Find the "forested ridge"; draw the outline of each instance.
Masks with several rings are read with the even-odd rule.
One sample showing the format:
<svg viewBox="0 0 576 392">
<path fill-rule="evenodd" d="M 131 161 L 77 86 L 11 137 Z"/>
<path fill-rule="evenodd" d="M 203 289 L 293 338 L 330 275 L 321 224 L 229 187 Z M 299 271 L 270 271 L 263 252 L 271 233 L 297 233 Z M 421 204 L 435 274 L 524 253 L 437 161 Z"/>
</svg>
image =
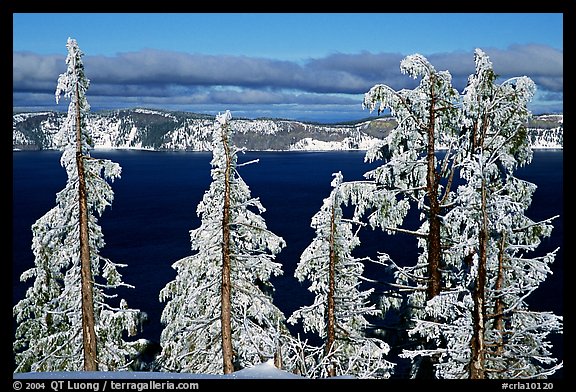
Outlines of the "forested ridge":
<svg viewBox="0 0 576 392">
<path fill-rule="evenodd" d="M 87 113 L 86 118 L 95 146 L 110 148 L 136 148 L 166 151 L 210 151 L 210 134 L 214 116 L 192 113 L 143 109 L 127 109 L 119 110 Z M 280 151 L 297 150 L 342 150 L 357 149 L 366 150 L 376 142 L 385 138 L 396 125 L 395 119 L 387 114 L 350 124 L 320 124 L 281 119 L 230 119 L 236 131 L 233 137 L 235 144 L 253 151 L 264 150 Z M 65 113 L 53 112 L 13 113 L 13 149 L 29 150 L 55 149 L 56 145 L 53 138 L 65 118 Z M 535 116 L 527 121 L 532 146 L 536 148 L 561 148 L 563 144 L 563 127 L 561 114 Z"/>
</svg>

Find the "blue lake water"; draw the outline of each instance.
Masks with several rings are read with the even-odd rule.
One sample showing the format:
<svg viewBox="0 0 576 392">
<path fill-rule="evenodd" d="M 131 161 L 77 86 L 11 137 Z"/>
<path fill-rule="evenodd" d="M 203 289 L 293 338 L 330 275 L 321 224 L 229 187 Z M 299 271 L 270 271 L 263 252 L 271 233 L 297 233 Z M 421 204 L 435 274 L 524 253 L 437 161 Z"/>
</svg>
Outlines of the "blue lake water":
<svg viewBox="0 0 576 392">
<path fill-rule="evenodd" d="M 96 150 L 91 155 L 110 159 L 122 166 L 122 176 L 113 183 L 115 198 L 100 220 L 106 243 L 100 254 L 128 266 L 120 270 L 126 283 L 134 285 L 135 289 L 124 289 L 118 293 L 128 301 L 129 306 L 147 312 L 149 320 L 139 337 L 158 342 L 161 330 L 160 317 L 164 304 L 158 301 L 159 291 L 176 275 L 170 264 L 190 254 L 189 230 L 199 226 L 196 208 L 210 183 L 210 167 L 211 153 L 185 152 L 161 152 L 114 150 Z M 288 246 L 275 259 L 283 265 L 284 275 L 273 279 L 276 290 L 274 301 L 287 317 L 295 310 L 313 301 L 306 284 L 301 284 L 292 276 L 301 253 L 315 236 L 309 222 L 331 190 L 332 173 L 342 171 L 345 180 L 360 180 L 364 173 L 377 165 L 365 163 L 363 151 L 342 152 L 248 152 L 240 157 L 240 163 L 259 158 L 259 162 L 238 169 L 254 196 L 259 198 L 267 211 L 262 214 L 270 230 L 284 238 Z M 31 225 L 55 205 L 55 196 L 65 185 L 66 175 L 59 162 L 61 153 L 53 151 L 28 152 L 16 150 L 13 154 L 13 266 L 12 273 L 14 304 L 23 297 L 30 282 L 23 283 L 18 280 L 23 271 L 33 266 Z M 563 314 L 563 150 L 536 150 L 532 163 L 517 172 L 518 177 L 534 182 L 538 187 L 527 215 L 536 221 L 560 214 L 555 222 L 552 237 L 544 240 L 538 250 L 539 254 L 561 247 L 553 267 L 554 274 L 543 284 L 530 300 L 533 309 Z M 359 255 L 374 255 L 379 251 L 386 251 L 399 263 L 411 263 L 415 240 L 401 235 L 385 236 L 382 232 L 367 229 L 361 233 L 362 246 L 358 250 Z M 366 265 L 366 276 L 379 277 L 383 272 L 378 265 Z M 556 356 L 562 357 L 561 337 L 554 337 Z"/>
</svg>

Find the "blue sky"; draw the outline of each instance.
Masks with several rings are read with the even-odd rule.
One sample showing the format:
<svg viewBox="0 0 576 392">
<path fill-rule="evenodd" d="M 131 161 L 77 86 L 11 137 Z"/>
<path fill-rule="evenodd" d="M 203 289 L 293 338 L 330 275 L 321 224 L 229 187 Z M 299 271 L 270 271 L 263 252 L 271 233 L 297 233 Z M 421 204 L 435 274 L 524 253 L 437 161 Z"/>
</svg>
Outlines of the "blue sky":
<svg viewBox="0 0 576 392">
<path fill-rule="evenodd" d="M 143 107 L 215 114 L 230 109 L 235 117 L 276 117 L 325 122 L 359 120 L 371 114 L 361 107 L 363 94 L 375 84 L 383 83 L 397 89 L 414 87 L 416 82 L 400 72 L 399 65 L 403 57 L 415 53 L 423 54 L 437 69 L 450 71 L 456 88 L 462 92 L 468 75 L 473 72 L 473 50 L 480 47 L 491 57 L 496 73 L 504 78 L 527 75 L 536 82 L 539 91 L 530 108 L 534 113 L 563 112 L 563 13 L 553 13 L 237 13 L 120 13 L 13 13 L 13 107 L 17 110 L 65 110 L 65 104 L 56 106 L 54 96 L 58 75 L 65 71 L 66 41 L 68 37 L 75 38 L 83 52 L 86 73 L 91 82 L 87 98 L 93 110 L 135 107 Z"/>
</svg>

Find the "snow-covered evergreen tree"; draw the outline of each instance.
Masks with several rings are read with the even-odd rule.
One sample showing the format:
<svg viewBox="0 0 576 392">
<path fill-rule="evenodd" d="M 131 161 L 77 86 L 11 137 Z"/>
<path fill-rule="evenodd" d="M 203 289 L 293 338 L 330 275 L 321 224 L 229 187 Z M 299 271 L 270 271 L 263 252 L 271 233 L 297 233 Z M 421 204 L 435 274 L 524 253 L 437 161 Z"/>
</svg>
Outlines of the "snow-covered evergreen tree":
<svg viewBox="0 0 576 392">
<path fill-rule="evenodd" d="M 462 98 L 461 122 L 462 126 L 459 165 L 463 184 L 458 187 L 457 206 L 444 217 L 450 224 L 453 243 L 449 250 L 453 258 L 462 260 L 461 283 L 453 293 L 446 293 L 445 298 L 428 304 L 428 312 L 438 312 L 439 308 L 453 307 L 458 309 L 458 316 L 453 325 L 447 324 L 439 328 L 428 324 L 421 324 L 416 328 L 431 338 L 444 338 L 447 343 L 440 362 L 436 368 L 436 374 L 442 378 L 542 378 L 552 374 L 563 365 L 551 356 L 548 335 L 562 332 L 562 318 L 549 312 L 534 312 L 529 309 L 526 299 L 551 272 L 550 264 L 554 261 L 556 250 L 541 256 L 534 255 L 542 238 L 550 235 L 552 218 L 535 223 L 525 215 L 537 186 L 514 177 L 515 168 L 531 163 L 532 153 L 526 126 L 530 114 L 526 105 L 534 96 L 535 84 L 527 77 L 512 78 L 498 85 L 491 61 L 481 49 L 475 51 L 476 72 L 470 78 Z"/>
<path fill-rule="evenodd" d="M 314 304 L 297 309 L 288 320 L 292 324 L 302 320 L 304 331 L 318 334 L 324 341 L 323 350 L 317 352 L 316 362 L 324 365 L 316 367 L 315 377 L 326 377 L 340 375 L 353 375 L 360 378 L 388 378 L 394 365 L 384 358 L 389 350 L 388 345 L 380 339 L 367 336 L 366 330 L 369 325 L 366 316 L 379 313 L 374 304 L 370 304 L 370 295 L 374 289 L 361 290 L 360 286 L 363 280 L 364 259 L 355 258 L 351 253 L 360 243 L 354 222 L 343 217 L 342 205 L 350 199 L 349 191 L 357 189 L 342 181 L 342 174 L 338 172 L 331 184 L 333 189 L 329 197 L 325 199 L 321 208 L 313 217 L 311 225 L 316 231 L 316 236 L 312 242 L 304 251 L 295 271 L 295 276 L 300 282 L 307 281 L 311 283 L 309 290 L 315 294 Z"/>
<path fill-rule="evenodd" d="M 67 72 L 59 76 L 56 94 L 57 103 L 61 94 L 70 99 L 68 115 L 58 134 L 62 150 L 61 165 L 65 168 L 68 178 L 65 188 L 56 195 L 56 205 L 32 225 L 33 237 L 32 249 L 35 256 L 35 267 L 24 272 L 20 278 L 24 281 L 35 277 L 34 284 L 26 291 L 26 297 L 14 305 L 13 312 L 18 324 L 15 341 L 13 345 L 16 359 L 16 372 L 39 371 L 71 371 L 86 370 L 82 315 L 83 309 L 81 268 L 80 187 L 79 177 L 83 176 L 85 180 L 85 195 L 87 210 L 87 244 L 91 270 L 92 300 L 96 353 L 95 361 L 99 370 L 116 370 L 127 369 L 139 352 L 139 342 L 125 341 L 125 335 L 135 336 L 144 314 L 137 310 L 129 309 L 125 300 L 118 300 L 113 290 L 121 286 L 132 287 L 124 283 L 117 267 L 123 267 L 100 255 L 99 251 L 105 244 L 102 231 L 96 220 L 112 202 L 114 194 L 109 182 L 119 177 L 121 172 L 120 165 L 105 159 L 90 158 L 90 136 L 83 119 L 90 109 L 85 94 L 90 81 L 85 77 L 82 59 L 83 54 L 74 39 L 68 39 Z M 78 160 L 82 161 L 82 172 L 78 165 Z"/>
<path fill-rule="evenodd" d="M 162 351 L 156 361 L 160 369 L 168 371 L 218 374 L 258 364 L 274 356 L 285 341 L 291 338 L 285 324 L 285 316 L 273 303 L 273 287 L 270 282 L 271 277 L 282 273 L 281 265 L 273 260 L 286 244 L 282 238 L 269 231 L 261 214 L 265 210 L 258 198 L 252 198 L 249 188 L 237 171 L 239 149 L 232 143 L 231 113 L 227 111 L 217 116 L 213 132 L 211 171 L 212 183 L 197 207 L 197 213 L 201 220 L 201 226 L 190 231 L 192 254 L 174 263 L 173 267 L 177 272 L 176 278 L 165 286 L 160 292 L 160 301 L 166 302 L 161 319 L 165 326 L 161 334 Z"/>
<path fill-rule="evenodd" d="M 384 255 L 381 260 L 394 268 L 396 279 L 393 285 L 408 295 L 383 297 L 384 306 L 406 309 L 408 334 L 416 345 L 403 351 L 403 356 L 412 359 L 413 377 L 425 375 L 440 378 L 531 378 L 548 376 L 562 366 L 551 355 L 547 335 L 562 332 L 562 318 L 547 312 L 531 312 L 525 299 L 548 276 L 556 251 L 538 257 L 533 254 L 542 238 L 550 235 L 552 218 L 535 223 L 524 215 L 536 186 L 514 177 L 514 170 L 519 166 L 529 163 L 532 155 L 526 129 L 529 114 L 527 104 L 534 94 L 535 86 L 528 77 L 513 78 L 498 85 L 491 63 L 483 51 L 475 52 L 476 70 L 458 101 L 447 102 L 432 111 L 433 104 L 439 102 L 433 92 L 439 89 L 438 83 L 426 84 L 430 89 L 395 92 L 389 88 L 376 86 L 367 94 L 365 102 L 375 108 L 375 99 L 391 110 L 400 124 L 377 152 L 386 151 L 391 155 L 384 165 L 369 174 L 379 186 L 371 205 L 379 207 L 370 217 L 383 227 L 390 226 L 393 233 L 398 219 L 398 200 L 404 201 L 405 189 L 417 191 L 424 188 L 423 183 L 409 182 L 414 177 L 425 177 L 418 174 L 419 157 L 424 155 L 422 149 L 410 152 L 418 144 L 395 135 L 422 118 L 431 119 L 426 113 L 436 113 L 435 122 L 450 135 L 443 160 L 447 165 L 436 173 L 448 190 L 457 184 L 457 192 L 445 192 L 439 213 L 441 254 L 439 267 L 441 285 L 436 295 L 430 297 L 430 281 L 434 280 L 429 262 L 432 222 L 428 218 L 416 232 L 422 252 L 415 266 L 398 266 Z M 411 198 L 427 217 L 433 209 L 415 193 Z M 416 69 L 428 69 L 419 65 L 421 57 L 416 56 L 406 63 Z M 403 153 L 410 157 L 399 167 L 397 158 Z M 428 371 L 423 375 L 421 364 L 428 364 Z M 419 113 L 414 109 L 422 106 L 429 108 Z"/>
<path fill-rule="evenodd" d="M 366 161 L 382 160 L 383 164 L 364 175 L 375 183 L 374 191 L 365 199 L 358 199 L 357 211 L 370 213 L 367 218 L 372 227 L 380 227 L 390 234 L 404 233 L 417 237 L 420 254 L 414 263 L 400 267 L 384 252 L 379 261 L 395 270 L 397 278 L 395 285 L 403 288 L 383 298 L 384 311 L 394 308 L 401 309 L 400 319 L 408 320 L 400 329 L 410 328 L 411 320 L 430 317 L 421 312 L 425 303 L 440 294 L 450 284 L 449 269 L 443 248 L 446 237 L 443 216 L 453 203 L 452 179 L 454 174 L 454 149 L 458 134 L 458 93 L 452 86 L 450 72 L 436 70 L 425 57 L 415 53 L 401 60 L 400 70 L 414 79 L 420 77 L 420 84 L 412 90 L 405 89 L 397 91 L 387 85 L 375 85 L 365 94 L 363 106 L 371 111 L 378 109 L 378 113 L 388 110 L 398 124 L 383 141 L 366 152 Z M 417 208 L 420 213 L 421 227 L 407 227 L 404 222 L 410 208 Z M 422 367 L 419 358 L 413 364 L 413 372 L 420 372 L 421 378 L 432 375 L 431 361 L 426 358 Z M 433 342 L 413 336 L 413 344 L 434 348 Z M 446 149 L 443 158 L 437 155 L 439 146 Z"/>
</svg>

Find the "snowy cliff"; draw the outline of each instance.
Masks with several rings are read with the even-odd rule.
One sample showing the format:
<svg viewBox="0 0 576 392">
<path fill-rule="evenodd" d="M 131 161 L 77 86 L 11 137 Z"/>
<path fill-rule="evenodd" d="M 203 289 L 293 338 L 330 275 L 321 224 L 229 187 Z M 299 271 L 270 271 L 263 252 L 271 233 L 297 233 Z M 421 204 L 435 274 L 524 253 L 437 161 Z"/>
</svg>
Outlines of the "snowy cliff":
<svg viewBox="0 0 576 392">
<path fill-rule="evenodd" d="M 204 151 L 209 151 L 214 118 L 210 116 L 183 112 L 175 112 L 141 109 L 130 109 L 105 112 L 91 113 L 87 120 L 96 148 Z M 350 125 L 320 125 L 280 119 L 234 119 L 230 122 L 236 131 L 235 140 L 236 145 L 252 150 L 338 150 L 363 149 L 385 136 L 395 124 L 388 118 L 381 118 Z M 65 117 L 65 113 L 47 112 L 13 113 L 13 149 L 55 149 L 54 136 Z"/>
<path fill-rule="evenodd" d="M 142 109 L 130 109 L 90 113 L 87 122 L 96 148 L 164 150 L 209 151 L 214 117 L 200 114 Z M 323 150 L 365 150 L 388 134 L 395 125 L 394 120 L 389 117 L 380 117 L 353 124 L 316 124 L 277 119 L 232 119 L 231 124 L 236 131 L 234 143 L 238 146 L 254 151 Z M 13 113 L 13 149 L 34 150 L 55 148 L 54 136 L 67 114 L 56 112 Z M 563 115 L 558 115 L 536 116 L 528 127 L 534 148 L 563 148 Z"/>
</svg>

